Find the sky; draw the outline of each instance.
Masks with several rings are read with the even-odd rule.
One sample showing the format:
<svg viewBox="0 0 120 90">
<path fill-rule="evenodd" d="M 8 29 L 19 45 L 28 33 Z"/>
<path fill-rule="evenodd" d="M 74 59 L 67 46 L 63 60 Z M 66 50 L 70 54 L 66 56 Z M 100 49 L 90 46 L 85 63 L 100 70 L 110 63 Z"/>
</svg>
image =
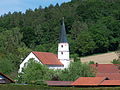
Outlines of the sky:
<svg viewBox="0 0 120 90">
<path fill-rule="evenodd" d="M 0 15 L 2 15 L 9 12 L 9 11 L 12 12 L 16 11 L 19 12 L 20 11 L 25 12 L 27 8 L 28 9 L 34 9 L 39 7 L 40 6 L 45 7 L 50 5 L 51 4 L 55 5 L 57 3 L 62 4 L 60 3 L 72 1 L 70 0 L 0 0 Z"/>
</svg>

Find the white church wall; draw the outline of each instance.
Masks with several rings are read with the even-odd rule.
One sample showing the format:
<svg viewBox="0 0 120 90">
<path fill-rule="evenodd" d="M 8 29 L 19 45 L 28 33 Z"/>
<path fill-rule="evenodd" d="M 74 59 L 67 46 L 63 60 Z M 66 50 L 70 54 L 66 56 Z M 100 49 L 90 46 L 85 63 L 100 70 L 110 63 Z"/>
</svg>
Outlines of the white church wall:
<svg viewBox="0 0 120 90">
<path fill-rule="evenodd" d="M 64 66 L 52 65 L 48 65 L 48 68 L 51 69 L 56 69 L 54 70 L 60 69 L 64 69 Z"/>
<path fill-rule="evenodd" d="M 63 59 L 60 60 L 63 65 L 64 63 L 64 68 L 68 68 L 70 64 L 70 60 L 61 60 Z"/>
<path fill-rule="evenodd" d="M 23 69 L 31 58 L 32 58 L 36 61 L 41 63 L 42 64 L 38 58 L 31 52 L 24 60 L 20 65 L 20 67 L 18 73 L 21 73 L 22 71 L 22 67 Z M 64 66 L 56 65 L 47 65 L 49 69 L 64 69 Z"/>
<path fill-rule="evenodd" d="M 69 52 L 58 52 L 58 59 L 61 59 L 59 60 L 64 59 L 69 60 Z"/>
<path fill-rule="evenodd" d="M 58 59 L 65 59 L 69 60 L 69 44 L 67 43 L 59 43 L 58 46 Z"/>
<path fill-rule="evenodd" d="M 59 43 L 58 46 L 58 51 L 69 51 L 69 44 L 67 43 Z"/>
<path fill-rule="evenodd" d="M 26 65 L 28 61 L 32 58 L 36 61 L 41 63 L 35 55 L 31 52 L 24 60 L 20 65 L 20 67 L 18 72 L 21 73 L 22 72 L 22 68 L 25 67 L 25 63 Z"/>
</svg>

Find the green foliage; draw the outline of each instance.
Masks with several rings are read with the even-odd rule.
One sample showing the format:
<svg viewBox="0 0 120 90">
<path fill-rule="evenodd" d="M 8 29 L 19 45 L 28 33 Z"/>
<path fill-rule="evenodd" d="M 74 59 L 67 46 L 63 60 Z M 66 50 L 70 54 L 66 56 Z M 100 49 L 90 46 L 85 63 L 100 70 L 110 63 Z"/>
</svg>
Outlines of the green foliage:
<svg viewBox="0 0 120 90">
<path fill-rule="evenodd" d="M 79 55 L 77 54 L 72 54 L 71 57 L 74 61 L 74 62 L 79 61 L 80 61 Z"/>
<path fill-rule="evenodd" d="M 82 62 L 79 61 L 71 63 L 69 68 L 67 69 L 62 70 L 60 74 L 60 76 L 61 80 L 66 81 L 66 80 L 69 81 L 73 81 L 80 77 L 91 77 L 95 76 L 95 73 L 93 72 L 93 68 L 88 65 L 90 64 L 84 63 L 80 63 Z"/>
<path fill-rule="evenodd" d="M 89 64 L 95 64 L 95 62 L 93 61 L 89 61 Z"/>
<path fill-rule="evenodd" d="M 0 51 L 6 53 L 16 53 L 17 48 L 23 46 L 24 45 L 22 41 L 21 42 L 22 38 L 22 34 L 20 33 L 20 29 L 18 28 L 12 28 L 11 30 L 7 30 L 2 32 L 1 34 L 0 32 Z"/>
<path fill-rule="evenodd" d="M 28 63 L 26 63 L 26 65 L 23 70 L 23 72 L 19 74 L 18 82 L 30 84 L 37 84 L 41 85 L 45 84 L 44 81 L 45 80 L 50 80 L 52 76 L 50 75 L 52 75 L 52 71 L 47 68 L 47 67 L 43 65 L 38 62 L 37 62 L 32 59 L 31 60 L 30 59 Z"/>
<path fill-rule="evenodd" d="M 120 90 L 120 87 L 88 87 L 90 88 L 86 87 L 82 87 L 84 88 L 80 87 L 81 88 L 77 87 L 51 87 L 47 86 L 35 85 L 23 85 L 9 84 L 1 84 L 0 86 L 0 90 L 9 90 L 7 89 L 12 90 L 106 90 L 104 89 L 109 90 Z"/>
<path fill-rule="evenodd" d="M 5 74 L 9 74 L 14 71 L 15 66 L 14 65 L 10 58 L 6 57 L 2 57 L 1 59 L 0 57 L 0 72 L 4 73 Z"/>
<path fill-rule="evenodd" d="M 120 21 L 119 23 L 120 17 L 119 13 L 120 11 L 120 1 L 118 0 L 88 0 L 72 0 L 72 1 L 68 3 L 63 3 L 60 7 L 57 3 L 55 6 L 51 5 L 48 7 L 44 8 L 44 9 L 40 7 L 35 9 L 35 10 L 28 9 L 24 15 L 20 12 L 14 12 L 13 14 L 9 13 L 0 17 L 0 38 L 1 42 L 0 47 L 1 45 L 0 51 L 3 52 L 7 49 L 8 52 L 16 53 L 16 49 L 15 49 L 12 47 L 17 47 L 21 44 L 24 42 L 27 47 L 33 50 L 40 51 L 48 52 L 52 52 L 56 53 L 57 50 L 55 46 L 58 42 L 59 36 L 60 24 L 62 17 L 65 17 L 66 30 L 68 35 L 68 39 L 70 44 L 71 54 L 78 54 L 79 56 L 83 56 L 96 53 L 101 53 L 116 50 L 118 49 L 120 37 Z M 15 43 L 11 42 L 16 40 L 16 39 L 20 42 L 18 46 L 18 42 L 13 42 Z M 7 45 L 4 45 L 3 41 L 7 43 Z M 10 37 L 8 40 L 6 40 L 7 36 Z M 12 51 L 10 51 L 10 48 L 12 48 Z M 14 37 L 18 37 L 15 39 Z M 14 28 L 15 30 L 12 29 Z M 13 44 L 8 44 L 11 43 Z"/>
<path fill-rule="evenodd" d="M 76 45 L 78 49 L 78 53 L 82 55 L 84 55 L 91 54 L 94 50 L 96 46 L 95 42 L 94 41 L 90 32 L 86 32 L 84 31 L 80 33 L 76 41 L 77 42 Z"/>
<path fill-rule="evenodd" d="M 57 44 L 59 40 L 59 36 L 60 24 L 62 17 L 65 17 L 65 22 L 67 35 L 68 37 L 68 41 L 70 45 L 70 52 L 73 56 L 73 59 L 75 55 L 80 56 L 84 56 L 92 54 L 100 53 L 117 50 L 119 48 L 120 42 L 120 1 L 118 0 L 72 0 L 72 1 L 68 3 L 64 3 L 60 5 L 56 4 L 55 6 L 51 5 L 49 7 L 43 8 L 39 7 L 34 10 L 28 9 L 24 14 L 20 12 L 9 13 L 4 15 L 0 17 L 0 57 L 2 64 L 4 59 L 3 56 L 9 58 L 10 62 L 6 60 L 4 62 L 8 63 L 12 62 L 15 67 L 12 71 L 16 71 L 17 73 L 17 70 L 22 58 L 24 58 L 29 52 L 33 50 L 37 51 L 50 52 L 57 53 Z M 2 68 L 2 72 L 7 72 L 5 71 Z M 8 70 L 9 73 L 12 70 Z M 77 58 L 74 60 L 78 61 Z"/>
<path fill-rule="evenodd" d="M 117 60 L 115 59 L 111 62 L 114 64 L 120 64 L 120 60 Z"/>
</svg>

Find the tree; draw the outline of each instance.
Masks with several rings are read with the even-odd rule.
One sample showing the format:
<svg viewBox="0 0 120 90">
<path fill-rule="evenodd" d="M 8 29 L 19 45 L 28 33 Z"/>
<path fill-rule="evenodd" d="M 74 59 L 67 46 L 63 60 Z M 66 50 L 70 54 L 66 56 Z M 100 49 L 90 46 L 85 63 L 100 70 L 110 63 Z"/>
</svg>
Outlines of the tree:
<svg viewBox="0 0 120 90">
<path fill-rule="evenodd" d="M 14 71 L 14 67 L 15 67 L 10 58 L 5 56 L 4 57 L 0 57 L 0 72 L 7 74 L 9 74 Z"/>
<path fill-rule="evenodd" d="M 76 46 L 78 50 L 79 55 L 87 55 L 93 53 L 93 52 L 96 47 L 96 45 L 94 41 L 90 32 L 88 31 L 84 31 L 82 32 L 81 32 L 75 42 L 76 42 Z"/>
<path fill-rule="evenodd" d="M 45 79 L 46 80 L 50 80 L 52 76 L 51 72 L 52 74 L 52 71 L 48 69 L 45 65 L 43 65 L 36 61 L 32 59 L 31 58 L 27 64 L 26 62 L 26 65 L 23 70 L 23 74 L 22 72 L 19 76 L 19 80 L 18 78 L 19 82 L 23 83 L 32 84 L 44 84 Z"/>
<path fill-rule="evenodd" d="M 74 39 L 76 39 L 80 33 L 84 30 L 87 30 L 88 29 L 87 24 L 83 23 L 79 21 L 75 21 L 72 25 L 71 32 L 70 30 L 71 34 L 71 38 Z"/>
<path fill-rule="evenodd" d="M 23 44 L 22 39 L 23 37 L 21 32 L 20 34 L 20 29 L 18 28 L 12 28 L 11 30 L 7 30 L 2 32 L 1 34 L 0 32 L 0 50 L 5 53 L 15 53 L 16 55 L 17 48 L 20 47 L 24 46 L 24 42 Z"/>
<path fill-rule="evenodd" d="M 111 34 L 111 31 L 103 24 L 98 23 L 96 24 L 95 24 L 89 28 L 89 30 L 92 34 L 91 35 L 93 39 L 94 43 L 95 41 L 96 47 L 94 51 L 95 53 L 100 52 L 107 52 L 109 47 L 109 41 L 110 43 L 109 38 Z"/>
<path fill-rule="evenodd" d="M 95 73 L 93 72 L 95 72 L 93 68 L 88 64 L 86 63 L 82 63 L 79 61 L 75 62 L 72 62 L 69 67 L 68 69 L 65 69 L 61 71 L 60 76 L 61 80 L 66 81 L 66 80 L 69 81 L 73 81 L 80 77 L 91 77 L 95 76 Z"/>
</svg>

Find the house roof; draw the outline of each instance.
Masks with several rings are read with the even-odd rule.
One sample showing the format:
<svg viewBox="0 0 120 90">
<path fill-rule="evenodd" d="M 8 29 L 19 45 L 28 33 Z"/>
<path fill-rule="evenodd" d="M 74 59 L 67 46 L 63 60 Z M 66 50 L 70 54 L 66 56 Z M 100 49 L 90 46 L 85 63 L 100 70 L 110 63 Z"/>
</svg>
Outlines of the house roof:
<svg viewBox="0 0 120 90">
<path fill-rule="evenodd" d="M 111 80 L 120 80 L 120 73 L 97 73 L 96 76 L 99 77 L 107 77 Z"/>
<path fill-rule="evenodd" d="M 51 65 L 63 65 L 60 61 L 55 54 L 46 52 L 37 52 L 33 51 L 32 53 L 39 59 L 42 64 Z"/>
<path fill-rule="evenodd" d="M 102 82 L 108 78 L 105 77 L 81 77 L 79 78 L 71 84 L 74 86 L 96 86 L 100 84 Z"/>
<path fill-rule="evenodd" d="M 7 76 L 4 74 L 0 72 L 0 75 L 4 77 L 10 81 L 11 83 L 15 83 L 15 81 L 11 79 Z"/>
<path fill-rule="evenodd" d="M 96 64 L 98 65 L 94 64 L 91 64 L 91 66 L 95 68 L 97 71 L 97 73 L 119 73 L 119 69 L 118 69 L 117 65 L 111 64 Z"/>
<path fill-rule="evenodd" d="M 52 86 L 69 86 L 74 82 L 72 81 L 46 81 L 47 85 Z"/>
<path fill-rule="evenodd" d="M 115 85 L 117 85 L 115 86 L 120 85 L 120 80 L 106 80 L 104 81 L 99 85 L 112 85 L 110 86 Z"/>
</svg>

